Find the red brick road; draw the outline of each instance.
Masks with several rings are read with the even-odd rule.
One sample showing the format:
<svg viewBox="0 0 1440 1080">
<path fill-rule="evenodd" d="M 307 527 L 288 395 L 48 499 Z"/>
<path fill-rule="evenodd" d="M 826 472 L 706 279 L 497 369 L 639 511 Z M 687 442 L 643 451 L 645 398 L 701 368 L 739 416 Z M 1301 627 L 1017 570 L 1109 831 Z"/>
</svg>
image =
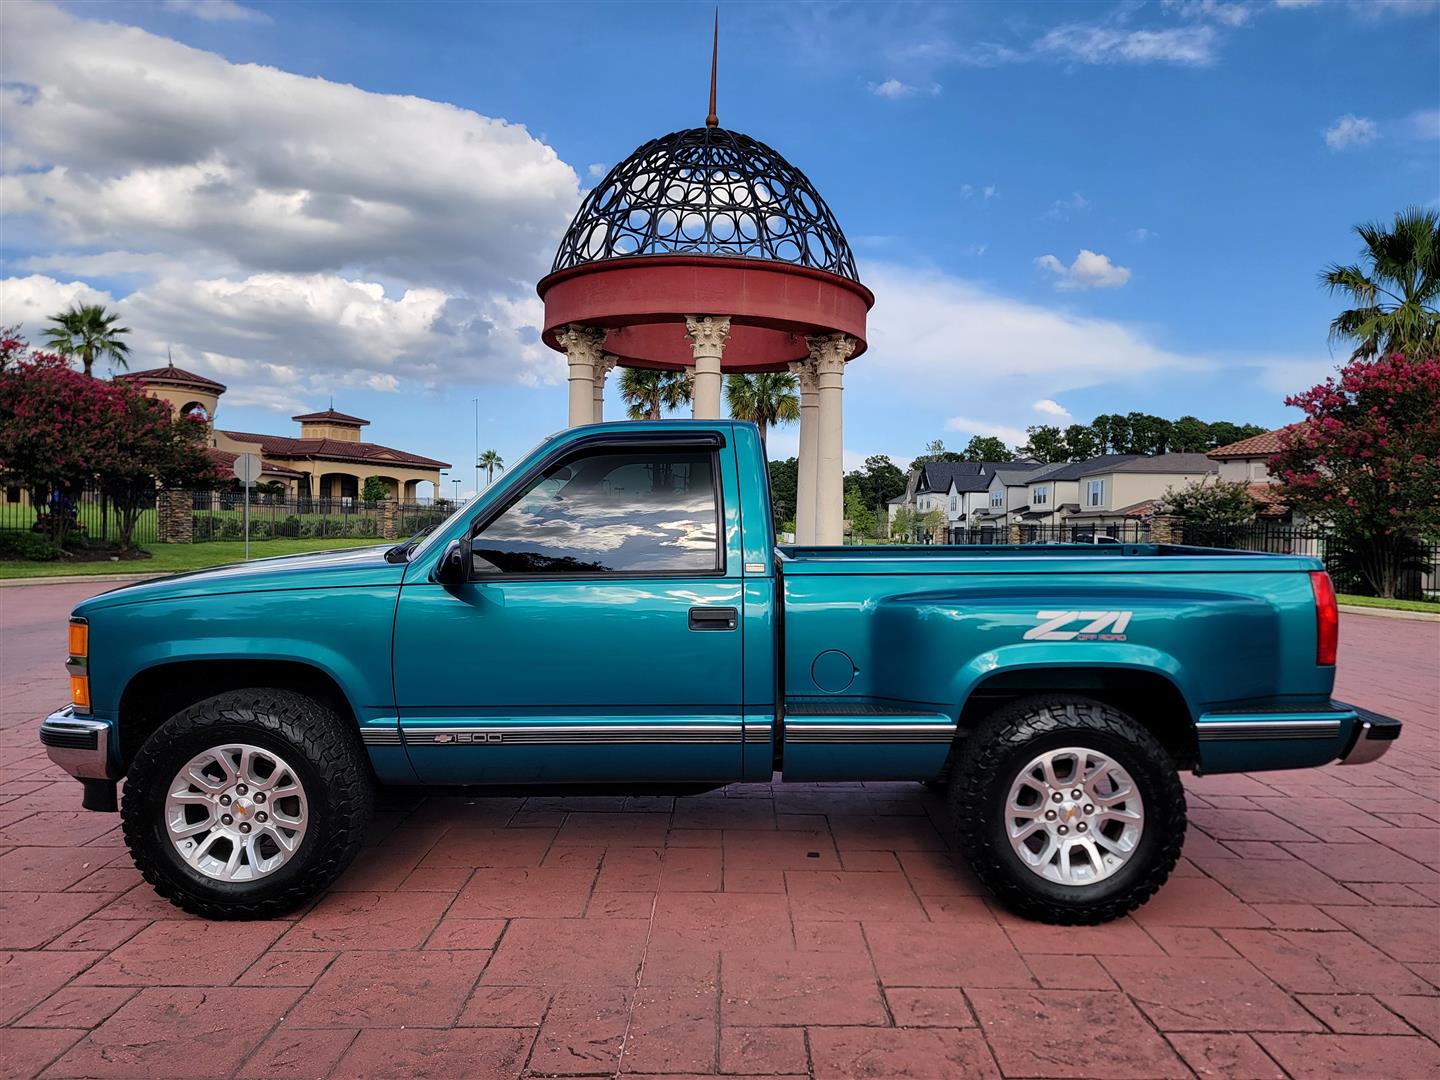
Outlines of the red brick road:
<svg viewBox="0 0 1440 1080">
<path fill-rule="evenodd" d="M 388 794 L 368 851 L 327 897 L 290 920 L 233 925 L 192 919 L 156 899 L 130 866 L 111 816 L 79 811 L 79 787 L 53 770 L 35 742 L 34 721 L 63 697 L 63 614 L 93 585 L 0 589 L 0 907 L 0 1074 L 21 1077 L 488 1077 L 614 1073 L 842 1077 L 1433 1077 L 1440 1074 L 1440 624 L 1345 615 L 1338 695 L 1407 721 L 1401 746 L 1372 766 L 1188 780 L 1193 825 L 1176 878 L 1136 916 L 1099 929 L 1063 929 L 1021 922 L 996 911 L 947 849 L 941 801 L 919 785 L 745 785 L 697 798 L 476 798 Z"/>
</svg>

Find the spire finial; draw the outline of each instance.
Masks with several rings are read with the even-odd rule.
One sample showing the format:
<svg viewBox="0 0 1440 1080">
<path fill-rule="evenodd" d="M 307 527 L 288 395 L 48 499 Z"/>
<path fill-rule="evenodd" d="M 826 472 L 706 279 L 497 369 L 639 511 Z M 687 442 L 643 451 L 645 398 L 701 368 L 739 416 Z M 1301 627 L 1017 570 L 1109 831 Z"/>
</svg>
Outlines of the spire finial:
<svg viewBox="0 0 1440 1080">
<path fill-rule="evenodd" d="M 167 345 L 167 353 L 168 367 L 172 369 L 174 368 L 173 357 L 171 346 Z"/>
<path fill-rule="evenodd" d="M 714 31 L 712 42 L 712 67 L 710 85 L 709 110 L 705 123 L 708 128 L 718 127 L 718 117 L 716 111 L 716 76 L 718 61 L 718 5 L 715 10 Z"/>
<path fill-rule="evenodd" d="M 334 411 L 334 404 L 333 391 L 329 398 L 329 407 L 330 411 Z"/>
</svg>

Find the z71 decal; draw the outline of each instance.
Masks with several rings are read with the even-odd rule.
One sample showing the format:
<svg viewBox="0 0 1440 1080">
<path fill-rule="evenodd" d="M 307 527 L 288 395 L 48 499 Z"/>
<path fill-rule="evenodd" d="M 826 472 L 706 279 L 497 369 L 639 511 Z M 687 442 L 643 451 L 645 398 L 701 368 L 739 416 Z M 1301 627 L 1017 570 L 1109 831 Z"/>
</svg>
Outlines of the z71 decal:
<svg viewBox="0 0 1440 1080">
<path fill-rule="evenodd" d="M 1125 631 L 1134 611 L 1123 610 L 1119 611 L 1038 611 L 1035 615 L 1040 624 L 1024 632 L 1023 639 L 1030 641 L 1126 641 Z M 1082 622 L 1083 626 L 1075 627 L 1074 624 Z"/>
</svg>

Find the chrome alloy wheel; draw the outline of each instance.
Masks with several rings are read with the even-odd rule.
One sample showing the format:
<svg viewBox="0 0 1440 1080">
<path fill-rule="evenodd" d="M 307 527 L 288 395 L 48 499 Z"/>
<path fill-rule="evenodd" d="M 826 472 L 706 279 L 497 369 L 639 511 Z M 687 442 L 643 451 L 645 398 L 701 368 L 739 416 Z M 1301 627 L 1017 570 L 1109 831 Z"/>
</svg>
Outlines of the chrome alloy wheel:
<svg viewBox="0 0 1440 1080">
<path fill-rule="evenodd" d="M 309 822 L 306 795 L 294 769 L 276 753 L 251 744 L 225 744 L 200 752 L 179 770 L 169 788 L 164 807 L 166 829 L 175 849 L 186 863 L 205 876 L 228 883 L 257 880 L 280 869 L 299 848 Z"/>
<path fill-rule="evenodd" d="M 1064 886 L 1085 886 L 1104 880 L 1119 871 L 1135 852 L 1143 832 L 1145 820 L 1143 800 L 1130 774 L 1105 753 L 1082 747 L 1065 747 L 1040 753 L 1019 771 L 1009 791 L 1005 808 L 1005 830 L 1013 850 L 1034 874 Z"/>
</svg>

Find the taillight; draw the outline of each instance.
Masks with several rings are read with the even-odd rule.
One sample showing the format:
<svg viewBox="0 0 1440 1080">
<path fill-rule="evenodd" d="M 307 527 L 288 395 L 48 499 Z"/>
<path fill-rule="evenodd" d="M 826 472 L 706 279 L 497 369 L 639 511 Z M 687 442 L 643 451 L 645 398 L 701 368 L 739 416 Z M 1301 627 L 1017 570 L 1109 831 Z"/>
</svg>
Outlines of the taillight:
<svg viewBox="0 0 1440 1080">
<path fill-rule="evenodd" d="M 70 681 L 72 704 L 77 711 L 88 712 L 91 706 L 88 672 L 88 623 L 82 618 L 72 618 L 69 625 L 68 642 L 68 657 L 66 666 Z"/>
<path fill-rule="evenodd" d="M 1336 664 L 1338 648 L 1338 609 L 1333 584 L 1325 571 L 1313 571 L 1309 574 L 1315 601 L 1317 638 L 1316 663 L 1321 666 L 1332 666 Z"/>
</svg>

